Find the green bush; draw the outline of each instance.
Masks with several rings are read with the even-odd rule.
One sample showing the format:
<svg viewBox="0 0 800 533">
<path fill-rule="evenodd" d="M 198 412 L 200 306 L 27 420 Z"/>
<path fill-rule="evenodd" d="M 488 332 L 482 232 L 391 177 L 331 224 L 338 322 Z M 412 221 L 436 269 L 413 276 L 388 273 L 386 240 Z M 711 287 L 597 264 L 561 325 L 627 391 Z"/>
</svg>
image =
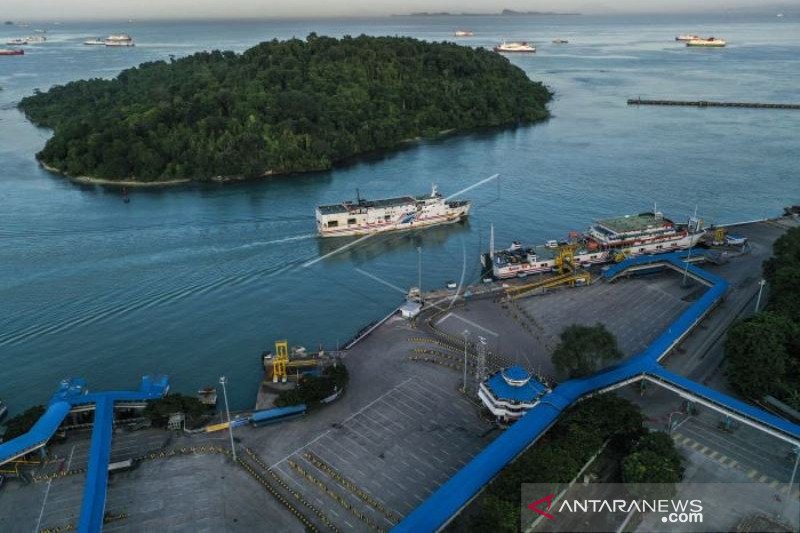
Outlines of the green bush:
<svg viewBox="0 0 800 533">
<path fill-rule="evenodd" d="M 343 390 L 347 385 L 349 378 L 348 372 L 344 364 L 339 363 L 335 366 L 325 367 L 319 377 L 311 375 L 301 377 L 297 385 L 294 389 L 281 392 L 275 402 L 276 406 L 281 407 L 306 403 L 310 407 L 317 405 L 324 399 L 338 390 Z"/>
<path fill-rule="evenodd" d="M 592 374 L 607 364 L 620 358 L 622 354 L 617 346 L 616 337 L 602 324 L 598 323 L 594 326 L 584 326 L 575 324 L 566 328 L 560 335 L 561 341 L 554 351 L 552 357 L 554 365 L 558 371 L 571 377 L 580 377 Z"/>
<path fill-rule="evenodd" d="M 185 413 L 187 425 L 191 425 L 202 418 L 208 411 L 207 407 L 197 398 L 177 393 L 167 395 L 161 399 L 149 401 L 144 411 L 144 416 L 148 418 L 154 426 L 163 427 L 167 425 L 170 416 L 175 413 L 180 412 Z"/>
</svg>

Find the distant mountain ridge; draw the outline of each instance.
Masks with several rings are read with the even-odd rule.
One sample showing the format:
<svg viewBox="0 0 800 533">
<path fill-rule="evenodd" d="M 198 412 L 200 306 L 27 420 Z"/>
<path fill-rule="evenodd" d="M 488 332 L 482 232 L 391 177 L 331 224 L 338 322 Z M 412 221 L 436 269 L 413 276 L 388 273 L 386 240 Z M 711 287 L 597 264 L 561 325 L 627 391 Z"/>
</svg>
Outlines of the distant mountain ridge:
<svg viewBox="0 0 800 533">
<path fill-rule="evenodd" d="M 504 9 L 498 13 L 472 13 L 464 12 L 460 13 L 442 12 L 418 12 L 407 14 L 397 14 L 391 16 L 489 16 L 493 15 L 508 16 L 574 16 L 581 15 L 581 13 L 573 12 L 560 12 L 538 11 L 519 11 L 508 9 Z"/>
</svg>

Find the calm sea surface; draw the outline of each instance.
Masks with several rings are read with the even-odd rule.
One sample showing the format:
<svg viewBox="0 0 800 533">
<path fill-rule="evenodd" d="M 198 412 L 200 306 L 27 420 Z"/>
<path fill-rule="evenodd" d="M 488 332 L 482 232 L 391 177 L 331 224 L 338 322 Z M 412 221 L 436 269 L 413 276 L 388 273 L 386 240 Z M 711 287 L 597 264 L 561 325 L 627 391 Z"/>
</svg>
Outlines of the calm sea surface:
<svg viewBox="0 0 800 533">
<path fill-rule="evenodd" d="M 709 222 L 730 222 L 776 215 L 785 204 L 800 202 L 800 111 L 627 107 L 627 97 L 800 102 L 800 22 L 788 15 L 782 19 L 655 17 L 493 17 L 178 23 L 161 22 L 32 24 L 30 28 L 0 26 L 0 42 L 46 28 L 49 42 L 28 48 L 25 57 L 0 57 L 0 305 L 0 395 L 14 412 L 47 400 L 62 377 L 87 377 L 91 388 L 134 387 L 143 373 L 169 373 L 175 390 L 191 392 L 227 374 L 235 408 L 251 407 L 261 375 L 259 353 L 281 337 L 294 344 L 334 346 L 402 301 L 401 289 L 417 282 L 417 246 L 422 246 L 423 284 L 427 289 L 461 277 L 464 256 L 468 281 L 479 276 L 478 253 L 487 247 L 489 224 L 495 225 L 498 247 L 516 239 L 535 243 L 583 228 L 595 218 L 657 208 L 681 220 L 695 209 Z M 407 35 L 429 40 L 449 39 L 456 28 L 472 29 L 476 37 L 458 41 L 469 46 L 492 46 L 501 39 L 533 41 L 539 48 L 537 54 L 510 58 L 534 79 L 543 81 L 556 93 L 550 122 L 524 128 L 460 136 L 419 144 L 385 157 L 369 159 L 330 172 L 240 184 L 133 191 L 128 205 L 117 190 L 74 185 L 39 168 L 34 157 L 50 134 L 31 125 L 15 108 L 16 101 L 35 90 L 81 78 L 111 77 L 128 66 L 214 48 L 241 51 L 263 40 L 320 34 Z M 357 187 L 367 197 L 425 193 L 435 181 L 447 195 L 495 173 L 502 179 L 467 193 L 476 206 L 469 224 L 377 238 L 305 269 L 302 265 L 332 249 L 314 236 L 314 205 L 353 198 Z M 731 45 L 721 50 L 688 49 L 672 39 L 685 31 L 725 37 Z M 123 31 L 133 34 L 138 44 L 133 50 L 82 46 L 83 39 Z M 549 44 L 556 37 L 570 40 L 568 45 Z"/>
</svg>

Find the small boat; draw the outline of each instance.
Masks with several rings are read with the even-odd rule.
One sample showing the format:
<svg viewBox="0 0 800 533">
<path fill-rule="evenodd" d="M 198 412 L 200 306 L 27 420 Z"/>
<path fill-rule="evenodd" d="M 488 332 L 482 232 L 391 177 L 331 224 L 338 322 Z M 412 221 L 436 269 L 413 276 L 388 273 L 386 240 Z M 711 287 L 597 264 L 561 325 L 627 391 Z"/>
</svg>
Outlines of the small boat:
<svg viewBox="0 0 800 533">
<path fill-rule="evenodd" d="M 217 391 L 215 387 L 209 386 L 198 390 L 198 398 L 201 403 L 207 406 L 216 406 L 217 400 Z"/>
<path fill-rule="evenodd" d="M 8 41 L 4 44 L 16 46 L 21 46 L 26 45 L 28 44 L 28 40 L 24 38 L 16 38 Z"/>
<path fill-rule="evenodd" d="M 685 46 L 692 47 L 725 47 L 727 43 L 724 39 L 720 39 L 713 37 L 709 37 L 705 39 L 693 39 L 687 42 Z"/>
<path fill-rule="evenodd" d="M 448 281 L 446 284 L 447 289 L 456 289 L 458 286 L 458 284 L 454 281 Z"/>
<path fill-rule="evenodd" d="M 466 30 L 459 30 L 455 31 L 454 36 L 459 37 L 470 37 L 474 36 L 474 32 Z"/>
<path fill-rule="evenodd" d="M 499 45 L 494 47 L 494 51 L 498 53 L 535 53 L 536 50 L 534 46 L 530 45 L 526 42 L 508 42 L 504 41 Z"/>
<path fill-rule="evenodd" d="M 24 50 L 20 49 L 0 49 L 0 56 L 19 56 L 24 55 Z"/>
<path fill-rule="evenodd" d="M 47 41 L 46 37 L 43 35 L 34 35 L 27 37 L 27 40 L 28 44 L 38 44 L 43 43 Z"/>
<path fill-rule="evenodd" d="M 95 38 L 93 39 L 89 39 L 83 42 L 84 45 L 91 46 L 104 46 L 106 41 L 100 38 Z"/>
<path fill-rule="evenodd" d="M 684 42 L 688 41 L 701 39 L 701 37 L 697 35 L 693 34 L 683 34 L 675 37 L 675 40 L 678 41 Z"/>
<path fill-rule="evenodd" d="M 569 41 L 565 39 L 557 38 L 552 41 L 553 44 L 568 44 Z"/>
</svg>

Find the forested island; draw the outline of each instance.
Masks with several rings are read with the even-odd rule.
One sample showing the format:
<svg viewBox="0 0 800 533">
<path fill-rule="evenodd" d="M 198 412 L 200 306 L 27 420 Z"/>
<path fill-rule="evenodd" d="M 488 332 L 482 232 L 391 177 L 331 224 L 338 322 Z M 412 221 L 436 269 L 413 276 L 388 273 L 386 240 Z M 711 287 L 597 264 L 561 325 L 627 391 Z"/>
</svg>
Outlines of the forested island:
<svg viewBox="0 0 800 533">
<path fill-rule="evenodd" d="M 32 123 L 54 129 L 54 134 L 37 157 L 48 168 L 73 177 L 140 183 L 198 180 L 228 180 L 330 169 L 333 165 L 363 153 L 393 149 L 412 139 L 435 136 L 444 132 L 529 123 L 547 118 L 550 92 L 503 57 L 487 50 L 399 37 L 347 37 L 337 39 L 310 34 L 306 40 L 266 41 L 240 54 L 220 51 L 202 52 L 178 60 L 150 62 L 124 71 L 115 78 L 77 81 L 26 97 L 18 104 Z"/>
</svg>

